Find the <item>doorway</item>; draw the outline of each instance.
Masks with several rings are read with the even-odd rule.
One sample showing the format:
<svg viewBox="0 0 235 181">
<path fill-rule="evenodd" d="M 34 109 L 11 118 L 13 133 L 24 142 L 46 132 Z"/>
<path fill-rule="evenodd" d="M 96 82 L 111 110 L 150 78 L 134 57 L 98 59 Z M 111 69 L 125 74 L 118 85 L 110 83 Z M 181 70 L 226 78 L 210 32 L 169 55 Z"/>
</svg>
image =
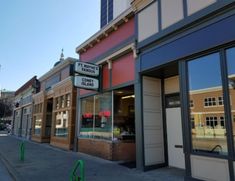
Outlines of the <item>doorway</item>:
<svg viewBox="0 0 235 181">
<path fill-rule="evenodd" d="M 180 100 L 180 96 L 178 69 L 178 65 L 176 64 L 169 67 L 165 67 L 161 69 L 154 70 L 145 74 L 142 79 L 142 84 L 143 120 L 144 142 L 144 161 L 145 169 L 151 168 L 155 168 L 168 166 L 183 169 L 185 169 L 185 161 L 183 149 L 182 122 L 181 115 Z"/>
<path fill-rule="evenodd" d="M 53 103 L 53 98 L 49 99 L 47 101 L 46 118 L 45 132 L 45 136 L 49 138 L 50 140 L 51 134 L 52 119 Z"/>
<path fill-rule="evenodd" d="M 185 165 L 183 149 L 182 125 L 181 112 L 180 104 L 179 85 L 179 78 L 178 76 L 175 76 L 164 79 L 164 83 L 165 111 L 166 117 L 165 115 L 166 121 L 167 144 L 168 152 L 168 165 L 173 167 L 185 169 Z"/>
</svg>

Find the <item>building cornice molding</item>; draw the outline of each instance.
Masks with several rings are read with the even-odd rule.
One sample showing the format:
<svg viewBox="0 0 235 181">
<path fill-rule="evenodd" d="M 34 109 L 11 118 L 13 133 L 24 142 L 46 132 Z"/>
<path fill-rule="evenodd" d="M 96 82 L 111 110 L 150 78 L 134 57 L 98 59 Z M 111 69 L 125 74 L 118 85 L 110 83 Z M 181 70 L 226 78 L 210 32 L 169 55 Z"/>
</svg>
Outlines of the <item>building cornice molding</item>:
<svg viewBox="0 0 235 181">
<path fill-rule="evenodd" d="M 65 60 L 54 67 L 49 71 L 40 77 L 38 80 L 41 82 L 45 80 L 51 76 L 55 73 L 61 70 L 66 67 L 66 66 L 70 64 L 74 64 L 75 61 L 78 61 L 78 59 L 73 58 L 69 57 L 65 59 Z"/>
<path fill-rule="evenodd" d="M 123 24 L 128 22 L 128 20 L 134 16 L 134 12 L 131 6 L 130 8 L 125 11 L 116 18 L 110 22 L 100 30 L 84 42 L 77 47 L 76 49 L 76 53 L 82 53 L 88 51 L 86 50 L 94 46 L 94 44 L 95 44 L 99 43 L 101 39 L 103 39 L 109 36 L 110 33 L 114 31 L 118 31 L 118 27 Z"/>
</svg>

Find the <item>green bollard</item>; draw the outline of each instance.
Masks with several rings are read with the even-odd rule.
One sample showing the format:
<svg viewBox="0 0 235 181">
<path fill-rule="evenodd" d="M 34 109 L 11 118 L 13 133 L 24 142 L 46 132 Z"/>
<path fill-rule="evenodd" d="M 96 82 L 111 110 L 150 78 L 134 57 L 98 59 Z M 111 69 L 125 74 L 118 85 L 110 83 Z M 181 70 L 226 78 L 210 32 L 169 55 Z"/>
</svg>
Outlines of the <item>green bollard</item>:
<svg viewBox="0 0 235 181">
<path fill-rule="evenodd" d="M 24 161 L 25 145 L 24 142 L 21 142 L 20 145 L 20 161 Z"/>
<path fill-rule="evenodd" d="M 81 160 L 80 160 L 76 161 L 76 162 L 71 173 L 70 174 L 70 181 L 85 181 L 85 177 L 84 166 L 84 162 Z M 77 176 L 76 173 L 79 166 L 80 174 L 80 176 Z"/>
</svg>

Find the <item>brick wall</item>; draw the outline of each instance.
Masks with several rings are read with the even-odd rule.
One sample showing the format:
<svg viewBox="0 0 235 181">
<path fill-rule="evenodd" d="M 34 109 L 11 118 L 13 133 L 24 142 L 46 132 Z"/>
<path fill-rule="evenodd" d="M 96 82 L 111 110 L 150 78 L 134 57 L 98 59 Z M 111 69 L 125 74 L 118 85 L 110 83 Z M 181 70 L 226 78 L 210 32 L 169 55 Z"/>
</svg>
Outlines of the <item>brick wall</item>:
<svg viewBox="0 0 235 181">
<path fill-rule="evenodd" d="M 135 147 L 135 143 L 126 143 L 120 142 L 116 143 L 109 141 L 102 140 L 88 139 L 81 139 L 81 137 L 78 141 L 78 151 L 81 152 L 91 155 L 103 158 L 109 160 L 116 160 L 131 161 L 135 161 L 136 150 Z"/>
</svg>

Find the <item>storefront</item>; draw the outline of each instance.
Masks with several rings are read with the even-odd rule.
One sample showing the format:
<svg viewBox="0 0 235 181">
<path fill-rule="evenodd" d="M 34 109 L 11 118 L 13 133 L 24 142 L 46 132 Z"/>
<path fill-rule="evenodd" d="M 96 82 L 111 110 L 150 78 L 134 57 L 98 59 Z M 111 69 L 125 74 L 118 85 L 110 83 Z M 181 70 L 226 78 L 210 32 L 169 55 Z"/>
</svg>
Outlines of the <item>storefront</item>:
<svg viewBox="0 0 235 181">
<path fill-rule="evenodd" d="M 32 114 L 33 104 L 32 97 L 39 89 L 39 83 L 36 77 L 37 76 L 34 76 L 16 91 L 15 95 L 14 106 L 14 110 L 13 125 L 12 129 L 13 129 L 12 133 L 17 136 L 22 137 L 27 139 L 31 139 L 32 129 Z"/>
<path fill-rule="evenodd" d="M 138 30 L 138 37 L 137 52 L 140 52 L 137 62 L 137 68 L 135 88 L 135 107 L 136 129 L 137 159 L 137 167 L 144 170 L 166 166 L 170 166 L 185 169 L 186 178 L 192 178 L 204 180 L 234 180 L 234 154 L 234 110 L 233 106 L 234 102 L 233 94 L 235 65 L 235 40 L 234 27 L 230 26 L 235 22 L 234 2 L 230 1 L 202 1 L 195 5 L 193 1 L 187 0 L 187 3 L 180 1 L 156 1 L 141 3 L 143 5 L 132 3 L 136 9 L 138 18 L 137 24 Z M 147 26 L 151 27 L 147 31 L 143 28 Z"/>
<path fill-rule="evenodd" d="M 77 90 L 74 88 L 72 74 L 73 76 L 73 66 L 76 59 L 68 58 L 56 63 L 54 67 L 48 72 L 38 79 L 40 80 L 41 86 L 40 92 L 33 96 L 34 103 L 33 116 L 33 125 L 32 134 L 33 132 L 32 140 L 39 142 L 45 142 L 49 143 L 54 146 L 69 150 L 73 148 L 74 144 L 76 109 L 76 102 Z"/>
<path fill-rule="evenodd" d="M 75 49 L 80 56 L 80 61 L 92 63 L 100 66 L 100 86 L 98 91 L 88 91 L 83 89 L 79 89 L 79 118 L 78 151 L 97 156 L 110 160 L 131 161 L 135 161 L 135 153 L 136 149 L 135 140 L 135 97 L 134 90 L 135 68 L 135 51 L 133 51 L 135 39 L 133 10 L 128 9 L 85 42 Z"/>
</svg>

